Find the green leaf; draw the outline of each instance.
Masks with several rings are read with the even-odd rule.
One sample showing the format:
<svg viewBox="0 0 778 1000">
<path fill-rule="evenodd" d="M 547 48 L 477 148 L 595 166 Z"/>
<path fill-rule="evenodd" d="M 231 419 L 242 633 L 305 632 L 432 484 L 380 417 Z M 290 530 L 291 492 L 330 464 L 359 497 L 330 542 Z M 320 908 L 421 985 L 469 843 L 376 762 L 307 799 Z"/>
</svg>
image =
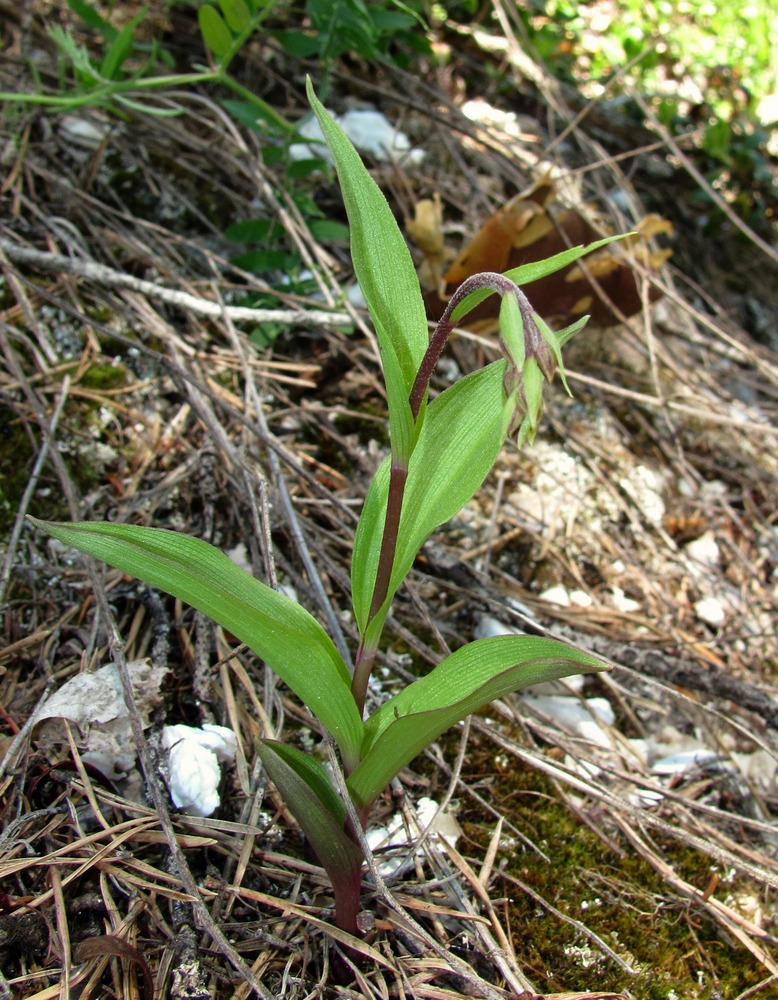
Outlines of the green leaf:
<svg viewBox="0 0 778 1000">
<path fill-rule="evenodd" d="M 275 30 L 270 33 L 281 45 L 288 54 L 300 58 L 308 58 L 319 53 L 321 48 L 321 41 L 317 34 L 308 34 L 301 31 L 289 30 Z"/>
<path fill-rule="evenodd" d="M 572 394 L 566 376 L 561 348 L 566 343 L 582 329 L 588 321 L 589 316 L 585 315 L 556 334 L 539 314 L 534 313 L 533 317 L 537 327 L 545 341 L 551 349 L 558 374 L 567 394 L 572 398 Z"/>
<path fill-rule="evenodd" d="M 526 354 L 526 348 L 524 332 L 524 324 L 517 296 L 510 292 L 503 295 L 500 302 L 499 323 L 500 336 L 503 346 L 503 353 L 517 372 L 521 372 L 524 366 Z"/>
<path fill-rule="evenodd" d="M 503 387 L 506 361 L 497 361 L 455 382 L 427 406 L 426 417 L 412 456 L 406 486 L 390 591 L 394 592 L 405 578 L 421 546 L 435 529 L 460 511 L 470 499 L 489 473 L 503 444 L 508 424 Z"/>
<path fill-rule="evenodd" d="M 145 16 L 148 8 L 144 6 L 126 26 L 120 31 L 109 45 L 100 68 L 101 75 L 107 80 L 116 80 L 122 66 L 133 50 L 135 29 Z"/>
<path fill-rule="evenodd" d="M 284 126 L 277 112 L 263 102 L 255 98 L 252 102 L 232 99 L 224 99 L 219 103 L 241 124 L 257 132 L 265 134 L 269 133 L 283 135 L 289 134 L 291 129 Z M 282 154 L 282 149 L 277 149 L 279 159 Z M 261 151 L 265 154 L 266 150 L 274 147 L 267 147 Z"/>
<path fill-rule="evenodd" d="M 512 691 L 573 674 L 607 669 L 607 664 L 592 655 L 553 639 L 526 636 L 504 635 L 477 640 L 451 654 L 429 674 L 413 682 L 384 704 L 366 722 L 362 761 L 346 782 L 358 810 L 368 805 L 400 770 L 447 729 L 473 712 Z"/>
<path fill-rule="evenodd" d="M 275 236 L 282 236 L 284 231 L 277 219 L 242 219 L 238 222 L 232 222 L 224 231 L 224 237 L 234 243 L 264 243 L 270 240 Z"/>
<path fill-rule="evenodd" d="M 230 258 L 230 263 L 239 269 L 259 275 L 272 270 L 279 270 L 286 274 L 300 266 L 301 260 L 298 254 L 280 249 L 261 249 L 248 251 Z"/>
<path fill-rule="evenodd" d="M 369 13 L 374 26 L 381 35 L 390 35 L 410 29 L 419 24 L 423 29 L 423 21 L 421 17 L 407 8 L 408 12 L 392 11 L 380 8 L 370 8 Z"/>
<path fill-rule="evenodd" d="M 95 29 L 101 33 L 107 42 L 112 42 L 118 34 L 118 30 L 105 20 L 93 6 L 83 0 L 68 0 L 68 5 L 72 11 L 78 15 L 89 27 Z"/>
<path fill-rule="evenodd" d="M 320 157 L 305 157 L 307 158 L 292 161 L 288 164 L 287 171 L 287 176 L 292 180 L 304 179 L 317 172 L 323 172 L 327 173 L 329 170 L 329 165 L 327 161 Z M 348 228 L 344 226 L 345 238 L 348 238 Z M 321 212 L 316 205 L 317 214 L 321 216 Z"/>
<path fill-rule="evenodd" d="M 280 226 L 275 220 L 267 218 L 256 218 L 258 219 L 241 220 L 231 224 L 224 230 L 224 237 L 229 241 L 246 244 L 263 242 L 270 239 L 274 228 L 278 229 L 279 237 L 282 231 Z"/>
<path fill-rule="evenodd" d="M 92 64 L 88 50 L 83 46 L 77 44 L 71 32 L 55 24 L 47 28 L 47 33 L 54 42 L 61 54 L 72 63 L 73 71 L 78 84 L 85 90 L 93 89 L 102 82 L 98 69 Z"/>
<path fill-rule="evenodd" d="M 372 600 L 378 567 L 381 543 L 386 514 L 391 465 L 391 456 L 387 456 L 374 476 L 367 493 L 356 531 L 352 555 L 351 577 L 352 603 L 360 635 L 364 635 Z"/>
<path fill-rule="evenodd" d="M 230 52 L 233 42 L 233 36 L 224 20 L 215 8 L 209 5 L 204 5 L 198 9 L 198 20 L 204 43 L 218 60 L 222 59 Z"/>
<path fill-rule="evenodd" d="M 249 335 L 249 340 L 260 347 L 267 348 L 288 328 L 283 325 L 276 323 L 264 323 L 253 328 Z"/>
<path fill-rule="evenodd" d="M 316 202 L 315 198 L 307 191 L 298 188 L 289 192 L 289 196 L 304 218 L 322 218 L 324 214 Z M 290 175 L 294 173 L 293 170 Z"/>
<path fill-rule="evenodd" d="M 567 249 L 542 261 L 528 263 L 504 272 L 506 276 L 522 287 L 568 266 L 580 258 L 630 234 L 618 234 L 591 243 Z M 460 321 L 474 308 L 494 292 L 488 288 L 473 292 L 462 300 L 454 310 L 451 317 L 454 322 Z M 531 301 L 531 289 L 529 295 Z"/>
<path fill-rule="evenodd" d="M 257 751 L 269 776 L 280 792 L 332 881 L 339 915 L 342 907 L 350 907 L 358 900 L 361 865 L 363 860 L 361 849 L 344 831 L 345 806 L 321 764 L 295 748 L 275 741 L 261 740 L 257 742 Z"/>
<path fill-rule="evenodd" d="M 606 237 L 588 244 L 570 248 L 542 261 L 528 263 L 506 271 L 505 276 L 511 279 L 519 286 L 523 286 L 564 268 L 586 255 L 614 242 L 624 239 L 633 233 L 624 233 Z"/>
<path fill-rule="evenodd" d="M 721 119 L 717 119 L 703 131 L 702 147 L 709 156 L 731 166 L 732 162 L 731 150 L 733 137 L 732 127 L 730 123 Z"/>
<path fill-rule="evenodd" d="M 420 364 L 428 345 L 427 321 L 419 284 L 409 250 L 385 198 L 367 171 L 354 147 L 317 98 L 309 78 L 307 84 L 308 97 L 333 157 L 350 225 L 351 254 L 356 276 L 372 317 L 381 350 L 389 403 L 390 429 L 395 456 L 408 460 L 398 449 L 412 440 L 412 429 L 406 425 L 410 414 L 398 403 L 403 400 L 407 401 Z"/>
<path fill-rule="evenodd" d="M 334 786 L 327 772 L 319 761 L 295 747 L 273 740 L 263 739 L 257 741 L 257 751 L 271 778 L 278 786 L 288 804 L 292 805 L 292 796 L 289 797 L 271 772 L 275 760 L 279 758 L 298 775 L 315 795 L 319 803 L 334 821 L 338 828 L 343 832 L 346 816 L 345 804 Z"/>
<path fill-rule="evenodd" d="M 30 518 L 31 522 L 59 540 L 122 570 L 191 604 L 230 631 L 262 658 L 316 715 L 338 743 L 347 769 L 353 767 L 358 757 L 363 725 L 350 692 L 351 679 L 347 668 L 327 633 L 305 609 L 289 598 L 269 588 L 233 563 L 226 555 L 204 541 L 180 533 L 162 529 L 107 523 L 52 523 Z"/>
<path fill-rule="evenodd" d="M 503 385 L 506 363 L 501 360 L 466 376 L 437 396 L 427 408 L 425 421 L 412 456 L 403 504 L 397 553 L 392 574 L 392 588 L 396 589 L 405 577 L 420 547 L 433 530 L 456 514 L 470 500 L 493 466 L 505 438 L 509 416 L 506 412 Z"/>
<path fill-rule="evenodd" d="M 447 389 L 429 404 L 409 465 L 396 551 L 387 597 L 382 610 L 371 625 L 371 636 L 381 628 L 392 597 L 406 576 L 420 547 L 433 530 L 456 514 L 470 499 L 488 474 L 504 441 L 510 416 L 503 387 L 506 361 L 498 361 L 465 377 Z M 387 504 L 390 464 L 388 459 L 379 469 L 368 492 L 356 533 L 352 561 L 352 597 L 356 619 L 361 632 L 365 629 L 373 592 Z"/>
<path fill-rule="evenodd" d="M 229 29 L 235 34 L 240 34 L 248 29 L 251 24 L 251 12 L 244 0 L 219 0 L 219 4 L 225 21 Z"/>
<path fill-rule="evenodd" d="M 311 233 L 316 239 L 331 242 L 338 242 L 347 240 L 349 236 L 349 231 L 347 226 L 335 220 L 322 219 L 309 220 L 308 225 Z"/>
<path fill-rule="evenodd" d="M 554 333 L 554 337 L 558 346 L 554 352 L 556 362 L 564 381 L 565 387 L 569 395 L 572 395 L 564 378 L 563 367 L 561 360 L 561 348 L 574 336 L 583 329 L 590 317 L 585 314 L 573 323 L 561 330 Z M 537 323 L 537 314 L 534 315 Z"/>
</svg>

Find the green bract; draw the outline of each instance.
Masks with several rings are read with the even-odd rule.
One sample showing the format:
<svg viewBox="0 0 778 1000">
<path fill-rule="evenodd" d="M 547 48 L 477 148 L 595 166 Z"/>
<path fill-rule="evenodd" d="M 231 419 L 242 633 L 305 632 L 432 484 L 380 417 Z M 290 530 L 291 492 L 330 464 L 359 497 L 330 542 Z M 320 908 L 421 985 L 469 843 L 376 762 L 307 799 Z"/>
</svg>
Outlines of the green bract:
<svg viewBox="0 0 778 1000">
<path fill-rule="evenodd" d="M 266 662 L 310 710 L 337 745 L 353 810 L 348 808 L 327 770 L 315 759 L 276 740 L 260 741 L 258 755 L 333 881 L 338 925 L 356 935 L 363 856 L 351 815 L 366 826 L 370 807 L 391 779 L 440 734 L 472 712 L 511 691 L 574 673 L 606 668 L 598 658 L 551 639 L 511 635 L 477 640 L 447 656 L 431 673 L 413 682 L 363 720 L 366 689 L 391 601 L 412 568 L 416 554 L 434 529 L 461 510 L 491 470 L 508 430 L 522 420 L 520 437 L 534 437 L 541 411 L 543 383 L 562 367 L 560 346 L 584 321 L 556 336 L 533 311 L 515 280 L 532 280 L 570 263 L 587 250 L 576 247 L 548 261 L 502 275 L 475 275 L 456 293 L 431 338 L 411 257 L 389 207 L 348 140 L 316 98 L 309 81 L 308 95 L 334 159 L 348 215 L 354 268 L 372 317 L 381 352 L 389 410 L 391 453 L 376 474 L 367 495 L 355 537 L 351 574 L 354 613 L 360 636 L 353 675 L 320 624 L 297 603 L 262 584 L 207 543 L 167 530 L 115 524 L 35 524 L 55 537 L 191 604 L 224 626 Z M 503 295 L 501 343 L 506 357 L 459 380 L 427 404 L 429 379 L 452 326 L 489 293 Z M 203 35 L 217 59 L 245 27 L 254 4 L 239 0 L 222 0 L 219 10 L 201 9 Z"/>
</svg>

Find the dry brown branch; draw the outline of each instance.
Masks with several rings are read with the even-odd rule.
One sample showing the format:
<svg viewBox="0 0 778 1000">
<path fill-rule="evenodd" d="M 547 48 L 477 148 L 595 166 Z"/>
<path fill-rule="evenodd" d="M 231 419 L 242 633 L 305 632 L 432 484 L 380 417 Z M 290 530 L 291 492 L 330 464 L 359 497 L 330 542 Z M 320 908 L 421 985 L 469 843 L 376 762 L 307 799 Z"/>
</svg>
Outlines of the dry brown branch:
<svg viewBox="0 0 778 1000">
<path fill-rule="evenodd" d="M 125 288 L 161 302 L 205 317 L 216 318 L 226 314 L 233 322 L 265 323 L 270 322 L 304 326 L 317 326 L 350 325 L 352 321 L 350 316 L 344 313 L 300 309 L 296 310 L 268 309 L 228 306 L 173 289 L 169 289 L 112 269 L 91 261 L 86 261 L 21 246 L 4 237 L 0 237 L 0 249 L 14 262 L 64 274 L 71 274 L 89 281 L 115 288 Z"/>
</svg>

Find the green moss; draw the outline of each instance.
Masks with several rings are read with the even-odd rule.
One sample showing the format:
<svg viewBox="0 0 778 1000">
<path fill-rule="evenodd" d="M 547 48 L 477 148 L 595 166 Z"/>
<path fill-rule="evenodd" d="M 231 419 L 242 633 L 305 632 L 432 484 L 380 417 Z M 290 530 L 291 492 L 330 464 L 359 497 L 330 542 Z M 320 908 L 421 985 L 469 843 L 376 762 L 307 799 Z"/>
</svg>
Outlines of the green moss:
<svg viewBox="0 0 778 1000">
<path fill-rule="evenodd" d="M 110 363 L 104 363 L 94 362 L 84 372 L 79 381 L 83 387 L 97 391 L 106 391 L 124 386 L 127 382 L 127 372 L 123 366 Z"/>
<path fill-rule="evenodd" d="M 13 524 L 20 501 L 31 472 L 34 457 L 30 438 L 22 421 L 11 411 L 0 407 L 0 534 L 5 536 Z"/>
<path fill-rule="evenodd" d="M 85 308 L 84 313 L 89 319 L 104 326 L 115 320 L 116 314 L 115 310 L 103 303 L 96 302 Z M 100 339 L 101 352 L 110 356 L 120 353 L 120 349 L 126 349 L 125 345 L 121 344 L 121 342 L 103 334 Z"/>
<path fill-rule="evenodd" d="M 720 928 L 700 909 L 679 898 L 614 828 L 607 833 L 619 851 L 610 850 L 595 832 L 582 824 L 560 799 L 551 782 L 534 770 L 514 763 L 502 768 L 496 763 L 494 747 L 485 745 L 481 760 L 470 758 L 471 781 L 489 785 L 488 798 L 547 858 L 521 842 L 500 854 L 505 878 L 494 880 L 491 893 L 509 898 L 507 917 L 520 965 L 542 991 L 627 991 L 634 1000 L 666 1000 L 674 995 L 685 1000 L 705 1000 L 733 996 L 758 983 L 767 974 L 737 942 L 724 938 Z M 711 859 L 672 840 L 654 839 L 653 844 L 680 876 L 702 891 L 707 887 L 712 875 Z M 510 878 L 523 883 L 563 914 L 592 930 L 638 974 L 630 975 L 578 929 L 550 912 Z M 467 839 L 485 850 L 494 831 L 494 819 L 474 811 L 459 817 Z M 748 891 L 748 880 L 738 877 L 723 892 Z"/>
<path fill-rule="evenodd" d="M 6 535 L 13 524 L 36 459 L 40 435 L 34 422 L 31 431 L 22 419 L 11 408 L 0 408 L 0 535 Z M 73 397 L 66 405 L 58 432 L 59 439 L 75 447 L 84 440 L 84 431 L 94 423 L 99 401 Z M 43 471 L 30 508 L 30 513 L 43 518 L 59 519 L 68 517 L 69 513 L 62 491 L 49 464 Z M 80 376 L 78 386 L 97 392 L 104 392 L 123 387 L 127 382 L 127 371 L 123 366 L 101 361 L 91 364 Z M 87 453 L 79 451 L 78 458 L 72 450 L 63 456 L 80 493 L 87 493 L 95 487 L 99 478 L 98 470 L 85 457 Z M 88 432 L 87 438 L 93 441 L 93 435 Z"/>
<path fill-rule="evenodd" d="M 0 536 L 6 536 L 15 520 L 37 456 L 36 444 L 32 439 L 23 421 L 8 409 L 0 408 Z M 69 512 L 63 492 L 50 466 L 43 469 L 28 512 L 45 519 L 60 519 L 69 517 Z M 79 490 L 84 493 L 94 488 L 97 482 L 97 472 L 87 461 L 70 461 L 65 457 L 71 474 Z M 32 432 L 37 438 L 37 429 Z"/>
</svg>

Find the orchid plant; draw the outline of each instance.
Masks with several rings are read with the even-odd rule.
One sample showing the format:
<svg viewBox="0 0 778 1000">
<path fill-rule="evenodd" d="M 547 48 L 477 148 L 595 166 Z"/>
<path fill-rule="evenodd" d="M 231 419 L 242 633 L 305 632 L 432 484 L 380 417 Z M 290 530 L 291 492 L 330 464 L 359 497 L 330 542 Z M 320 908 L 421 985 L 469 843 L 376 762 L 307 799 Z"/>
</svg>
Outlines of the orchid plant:
<svg viewBox="0 0 778 1000">
<path fill-rule="evenodd" d="M 446 729 L 506 693 L 574 673 L 604 669 L 606 664 L 587 653 L 550 638 L 508 635 L 478 639 L 446 656 L 429 674 L 414 680 L 365 718 L 366 695 L 390 605 L 428 535 L 466 505 L 489 473 L 508 434 L 517 432 L 519 443 L 533 441 L 541 417 L 543 385 L 559 370 L 564 383 L 560 346 L 584 325 L 585 319 L 555 335 L 534 311 L 518 286 L 565 266 L 607 240 L 502 274 L 482 273 L 465 280 L 430 337 L 421 292 L 409 251 L 387 203 L 345 135 L 317 99 L 308 80 L 308 96 L 333 156 L 349 219 L 353 265 L 373 321 L 381 353 L 388 403 L 391 449 L 369 488 L 356 532 L 351 572 L 352 602 L 360 639 L 352 670 L 318 621 L 293 599 L 264 585 L 206 542 L 170 530 L 112 523 L 34 523 L 56 538 L 184 600 L 225 627 L 267 663 L 308 708 L 335 743 L 352 808 L 347 808 L 336 781 L 318 759 L 275 739 L 259 740 L 258 755 L 332 881 L 336 921 L 341 929 L 357 935 L 364 856 L 353 818 L 365 829 L 374 803 L 389 782 Z M 501 295 L 500 336 L 503 358 L 464 377 L 430 400 L 428 384 L 452 328 L 481 300 L 494 293 Z"/>
</svg>

